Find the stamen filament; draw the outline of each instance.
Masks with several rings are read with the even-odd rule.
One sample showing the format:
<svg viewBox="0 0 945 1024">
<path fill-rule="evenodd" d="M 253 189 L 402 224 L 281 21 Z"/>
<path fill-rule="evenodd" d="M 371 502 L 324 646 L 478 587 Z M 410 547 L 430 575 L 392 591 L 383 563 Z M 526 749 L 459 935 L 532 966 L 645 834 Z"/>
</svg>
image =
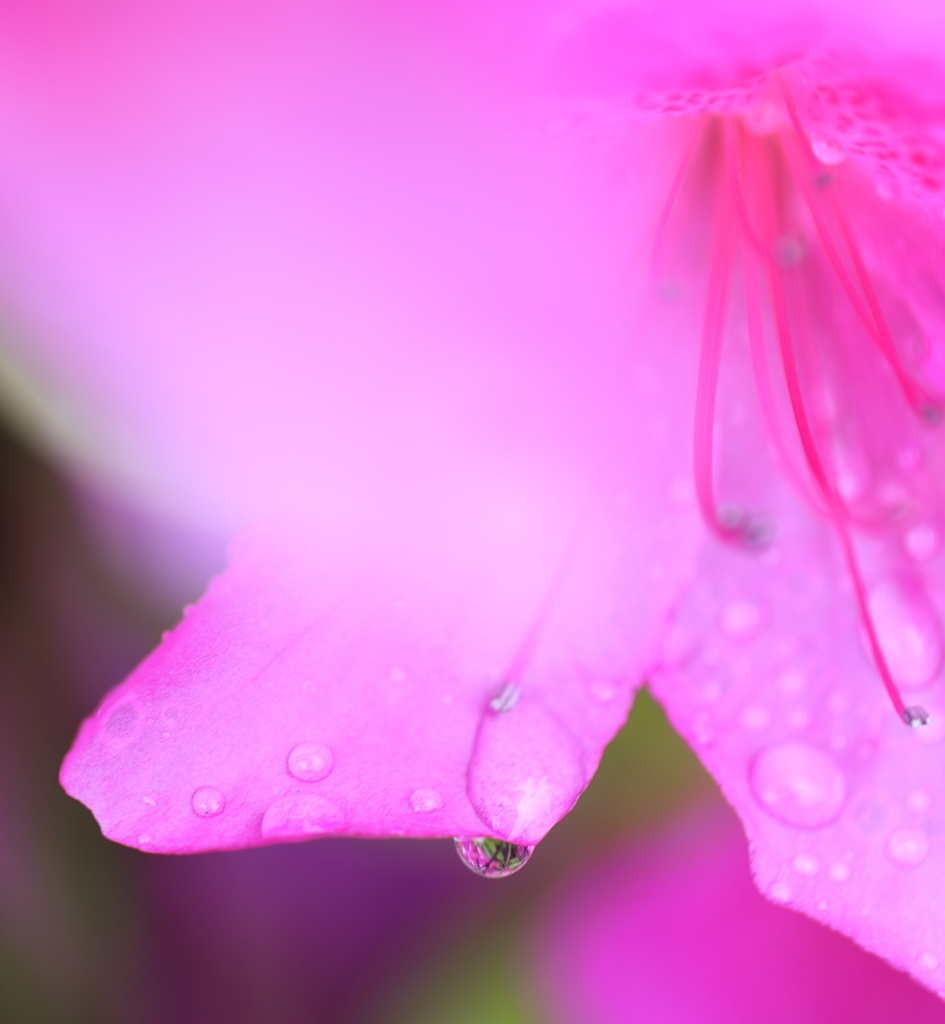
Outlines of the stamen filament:
<svg viewBox="0 0 945 1024">
<path fill-rule="evenodd" d="M 713 476 L 713 453 L 715 406 L 724 332 L 727 321 L 729 290 L 735 243 L 728 207 L 724 177 L 720 176 L 712 245 L 710 270 L 703 328 L 696 398 L 694 448 L 694 480 L 698 503 L 704 521 L 719 538 L 726 541 L 743 541 L 747 533 L 742 525 L 723 522 L 716 507 Z"/>
<path fill-rule="evenodd" d="M 924 420 L 934 422 L 940 418 L 942 402 L 919 383 L 903 364 L 896 347 L 857 242 L 840 203 L 831 191 L 829 200 L 831 211 L 838 224 L 863 294 L 861 298 L 834 243 L 817 199 L 803 170 L 797 167 L 793 152 L 792 139 L 786 139 L 784 147 L 794 166 L 795 175 L 825 251 L 851 304 L 893 371 L 910 407 Z M 793 96 L 782 80 L 781 85 L 788 112 L 807 163 L 817 167 L 818 162 L 801 123 Z"/>
</svg>

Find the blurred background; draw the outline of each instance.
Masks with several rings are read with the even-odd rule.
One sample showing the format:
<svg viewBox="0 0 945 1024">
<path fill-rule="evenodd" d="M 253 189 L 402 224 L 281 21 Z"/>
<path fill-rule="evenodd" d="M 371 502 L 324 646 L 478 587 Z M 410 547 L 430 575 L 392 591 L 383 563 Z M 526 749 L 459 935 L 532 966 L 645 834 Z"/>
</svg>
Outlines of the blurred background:
<svg viewBox="0 0 945 1024">
<path fill-rule="evenodd" d="M 375 1022 L 533 1024 L 544 1019 L 531 950 L 534 927 L 564 878 L 624 837 L 642 836 L 695 801 L 719 798 L 696 760 L 669 727 L 657 706 L 644 693 L 575 812 L 557 826 L 519 874 L 502 880 L 481 880 L 463 867 L 449 842 L 324 840 L 245 851 L 184 857 L 152 856 L 105 841 L 90 813 L 58 788 L 57 770 L 81 719 L 154 645 L 224 559 L 213 543 L 143 519 L 71 485 L 11 430 L 0 429 L 0 1021 L 74 1024 L 264 1022 L 268 1024 Z M 190 575 L 168 571 L 186 564 Z"/>
</svg>

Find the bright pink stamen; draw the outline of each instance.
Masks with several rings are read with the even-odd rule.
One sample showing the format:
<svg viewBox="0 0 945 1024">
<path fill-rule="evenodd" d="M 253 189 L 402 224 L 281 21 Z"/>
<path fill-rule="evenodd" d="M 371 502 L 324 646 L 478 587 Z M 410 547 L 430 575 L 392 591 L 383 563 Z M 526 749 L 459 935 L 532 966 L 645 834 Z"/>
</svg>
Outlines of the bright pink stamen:
<svg viewBox="0 0 945 1024">
<path fill-rule="evenodd" d="M 804 197 L 816 225 L 818 236 L 845 294 L 892 369 L 912 407 L 927 418 L 938 405 L 905 370 L 885 320 L 864 261 L 837 198 L 832 196 L 830 211 L 840 231 L 857 281 L 850 276 L 818 198 L 797 163 L 794 139 L 782 139 L 779 149 L 773 152 L 771 143 L 758 143 L 754 148 L 756 160 L 748 165 L 757 226 L 752 223 L 741 178 L 743 164 L 737 125 L 731 121 L 724 124 L 724 166 L 719 173 L 696 397 L 694 444 L 694 477 L 698 504 L 704 521 L 721 540 L 743 542 L 752 537 L 745 520 L 727 523 L 719 513 L 714 491 L 713 456 L 715 409 L 724 337 L 728 320 L 731 278 L 739 244 L 739 226 L 746 245 L 741 246 L 745 286 L 746 315 L 753 368 L 762 413 L 779 458 L 795 486 L 815 508 L 830 519 L 837 531 L 853 586 L 856 603 L 876 668 L 898 717 L 912 726 L 929 720 L 924 709 L 907 707 L 889 668 L 873 622 L 851 531 L 853 520 L 825 462 L 807 410 L 790 315 L 785 270 L 775 257 L 777 241 L 784 233 L 777 184 L 782 166 L 793 171 L 792 181 Z M 780 427 L 764 341 L 759 260 L 765 271 L 784 381 L 804 459 L 815 486 L 813 491 L 790 455 Z M 679 171 L 660 225 L 661 240 L 684 175 Z"/>
</svg>

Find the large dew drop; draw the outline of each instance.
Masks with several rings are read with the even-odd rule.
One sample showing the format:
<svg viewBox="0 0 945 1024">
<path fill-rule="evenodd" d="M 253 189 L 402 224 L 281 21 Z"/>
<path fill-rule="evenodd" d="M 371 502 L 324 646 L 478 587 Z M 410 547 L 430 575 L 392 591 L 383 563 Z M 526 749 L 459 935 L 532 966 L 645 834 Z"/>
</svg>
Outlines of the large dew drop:
<svg viewBox="0 0 945 1024">
<path fill-rule="evenodd" d="M 465 865 L 473 872 L 487 878 L 499 878 L 508 876 L 520 870 L 529 859 L 533 851 L 533 847 L 511 843 L 506 841 L 489 837 L 462 838 L 456 837 L 454 841 L 458 855 Z"/>
<path fill-rule="evenodd" d="M 838 817 L 846 797 L 846 784 L 843 774 L 832 757 L 814 747 L 800 743 L 787 743 L 768 748 L 757 757 L 752 765 L 750 780 L 753 793 L 761 805 L 774 817 L 788 825 L 801 828 L 816 829 L 831 823 Z"/>
<path fill-rule="evenodd" d="M 571 809 L 584 787 L 586 780 L 580 750 L 571 734 L 541 705 L 524 697 L 508 712 L 485 711 L 467 774 L 467 792 L 476 812 L 493 833 L 519 844 L 534 845 Z"/>
</svg>

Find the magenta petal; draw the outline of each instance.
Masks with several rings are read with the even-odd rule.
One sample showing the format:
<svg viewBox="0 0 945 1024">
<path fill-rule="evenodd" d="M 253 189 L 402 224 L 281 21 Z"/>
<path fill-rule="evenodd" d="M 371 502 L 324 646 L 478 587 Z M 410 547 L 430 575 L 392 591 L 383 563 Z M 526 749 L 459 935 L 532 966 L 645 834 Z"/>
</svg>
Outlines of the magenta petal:
<svg viewBox="0 0 945 1024">
<path fill-rule="evenodd" d="M 153 852 L 187 852 L 299 840 L 327 833 L 379 836 L 493 835 L 533 845 L 568 811 L 592 775 L 605 745 L 624 720 L 632 692 L 642 679 L 641 652 L 654 643 L 666 598 L 635 615 L 632 629 L 608 620 L 616 592 L 608 589 L 607 560 L 594 557 L 601 531 L 592 531 L 574 553 L 566 542 L 539 550 L 525 541 L 489 550 L 473 535 L 414 545 L 396 558 L 353 554 L 340 543 L 317 553 L 291 533 L 271 527 L 245 533 L 231 551 L 229 567 L 156 650 L 85 722 L 61 772 L 64 787 L 93 810 L 108 837 Z M 628 658 L 626 637 L 635 638 L 636 654 Z"/>
<path fill-rule="evenodd" d="M 719 1024 L 835 1024 L 842 1021 L 877 1024 L 893 1021 L 933 1024 L 945 1021 L 945 1008 L 936 998 L 844 938 L 800 916 L 765 902 L 754 890 L 746 864 L 744 838 L 728 814 L 723 820 L 698 819 L 646 848 L 620 852 L 605 865 L 589 865 L 544 922 L 539 959 L 539 984 L 558 1024 L 634 1024 L 640 1022 Z"/>
</svg>

